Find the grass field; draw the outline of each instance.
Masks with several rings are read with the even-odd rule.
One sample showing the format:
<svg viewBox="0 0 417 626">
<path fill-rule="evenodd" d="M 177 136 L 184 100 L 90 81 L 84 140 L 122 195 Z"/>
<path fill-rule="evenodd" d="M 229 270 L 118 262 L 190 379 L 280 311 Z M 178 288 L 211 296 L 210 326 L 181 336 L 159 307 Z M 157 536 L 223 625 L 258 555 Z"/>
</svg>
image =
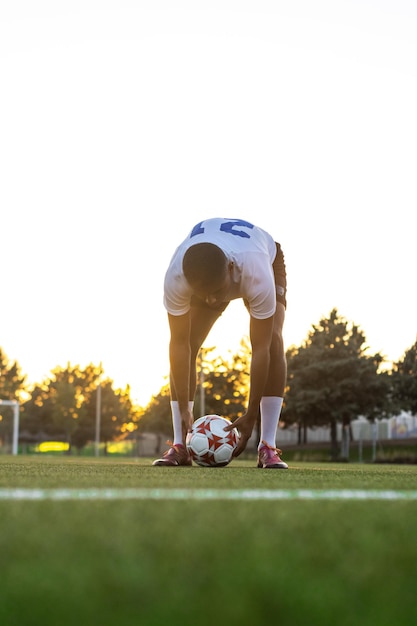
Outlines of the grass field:
<svg viewBox="0 0 417 626">
<path fill-rule="evenodd" d="M 0 626 L 96 626 L 164 625 L 202 626 L 220 624 L 298 626 L 332 625 L 413 626 L 417 623 L 417 500 L 404 496 L 417 494 L 417 466 L 292 463 L 289 471 L 261 471 L 250 461 L 235 460 L 227 468 L 153 468 L 149 459 L 93 459 L 61 457 L 7 457 L 0 457 Z M 361 490 L 362 500 L 336 498 L 342 490 Z M 378 493 L 401 494 L 405 499 L 376 499 Z M 311 496 L 327 493 L 326 498 L 301 498 L 299 490 L 307 490 Z M 285 499 L 262 499 L 262 494 L 284 493 Z M 180 493 L 180 499 L 164 498 L 169 492 Z M 231 499 L 220 499 L 218 491 L 234 495 Z M 197 494 L 208 494 L 212 499 L 195 499 Z"/>
</svg>

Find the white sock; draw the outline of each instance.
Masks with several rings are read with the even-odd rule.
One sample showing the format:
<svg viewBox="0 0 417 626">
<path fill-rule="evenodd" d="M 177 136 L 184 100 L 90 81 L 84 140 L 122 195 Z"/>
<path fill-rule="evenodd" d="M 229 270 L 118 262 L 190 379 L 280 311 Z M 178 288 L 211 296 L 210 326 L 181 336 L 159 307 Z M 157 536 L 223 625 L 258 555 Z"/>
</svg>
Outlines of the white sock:
<svg viewBox="0 0 417 626">
<path fill-rule="evenodd" d="M 178 403 L 177 401 L 170 401 L 172 418 L 173 430 L 173 444 L 175 445 L 179 444 L 183 444 L 183 437 L 182 422 L 180 413 Z M 193 409 L 194 401 L 189 401 L 189 407 L 192 412 Z"/>
<path fill-rule="evenodd" d="M 260 403 L 261 419 L 261 427 L 260 440 L 258 448 L 262 445 L 262 441 L 265 441 L 270 447 L 276 447 L 276 435 L 280 417 L 283 401 L 283 397 L 267 396 L 262 398 Z"/>
</svg>

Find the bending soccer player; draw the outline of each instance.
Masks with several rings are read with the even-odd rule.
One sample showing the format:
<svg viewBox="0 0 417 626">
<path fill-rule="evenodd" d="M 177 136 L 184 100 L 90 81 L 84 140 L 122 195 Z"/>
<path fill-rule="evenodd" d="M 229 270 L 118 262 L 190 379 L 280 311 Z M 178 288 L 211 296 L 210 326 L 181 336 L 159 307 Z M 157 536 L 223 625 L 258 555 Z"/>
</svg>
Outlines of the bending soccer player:
<svg viewBox="0 0 417 626">
<path fill-rule="evenodd" d="M 250 314 L 249 332 L 251 355 L 249 398 L 246 412 L 226 429 L 238 428 L 240 438 L 234 456 L 239 456 L 246 447 L 260 411 L 261 429 L 258 451 L 258 467 L 266 469 L 287 469 L 288 465 L 280 459 L 281 451 L 276 448 L 276 436 L 282 406 L 286 375 L 286 362 L 282 334 L 285 315 L 287 282 L 284 256 L 280 245 L 264 230 L 242 219 L 211 218 L 197 224 L 175 251 L 165 275 L 164 288 L 164 304 L 167 311 L 170 330 L 169 356 L 170 360 L 170 385 L 173 434 L 173 444 L 162 458 L 152 463 L 158 466 L 186 466 L 192 463 L 186 447 L 186 435 L 193 423 L 193 406 L 196 387 L 196 361 L 198 353 L 212 326 L 233 299 L 242 298 Z"/>
</svg>

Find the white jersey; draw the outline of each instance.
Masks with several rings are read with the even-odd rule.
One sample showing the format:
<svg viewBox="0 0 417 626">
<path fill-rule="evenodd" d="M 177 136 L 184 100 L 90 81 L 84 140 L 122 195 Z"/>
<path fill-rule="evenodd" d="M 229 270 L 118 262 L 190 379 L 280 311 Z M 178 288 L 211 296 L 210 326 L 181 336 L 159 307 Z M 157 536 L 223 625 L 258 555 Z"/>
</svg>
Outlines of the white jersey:
<svg viewBox="0 0 417 626">
<path fill-rule="evenodd" d="M 236 219 L 212 218 L 201 222 L 194 227 L 187 237 L 177 248 L 172 258 L 165 276 L 164 287 L 164 305 L 168 312 L 175 316 L 186 314 L 190 309 L 190 302 L 193 292 L 184 275 L 182 267 L 184 255 L 188 248 L 198 243 L 212 243 L 222 249 L 229 262 L 233 262 L 232 280 L 230 288 L 223 300 L 228 301 L 238 298 L 244 299 L 252 316 L 259 319 L 265 319 L 274 315 L 276 308 L 276 289 L 272 265 L 276 255 L 276 244 L 272 236 L 262 229 L 244 220 Z"/>
</svg>

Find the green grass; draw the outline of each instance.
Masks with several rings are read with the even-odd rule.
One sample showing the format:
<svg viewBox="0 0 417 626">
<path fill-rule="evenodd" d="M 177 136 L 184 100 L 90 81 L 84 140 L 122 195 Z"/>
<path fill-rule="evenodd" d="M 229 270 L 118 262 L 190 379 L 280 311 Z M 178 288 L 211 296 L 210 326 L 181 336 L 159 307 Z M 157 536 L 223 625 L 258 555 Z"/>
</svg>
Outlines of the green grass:
<svg viewBox="0 0 417 626">
<path fill-rule="evenodd" d="M 417 501 L 179 501 L 123 500 L 101 501 L 0 501 L 0 626 L 87 626 L 174 625 L 195 626 L 275 623 L 281 626 L 323 626 L 330 625 L 414 626 L 417 622 L 416 580 L 417 576 L 417 542 L 415 532 Z M 55 457 L 0 457 L 0 488 L 158 488 L 279 489 L 358 489 L 417 490 L 417 466 L 292 463 L 289 471 L 260 471 L 249 461 L 236 460 L 226 468 L 153 468 L 149 459 L 114 460 Z"/>
</svg>

